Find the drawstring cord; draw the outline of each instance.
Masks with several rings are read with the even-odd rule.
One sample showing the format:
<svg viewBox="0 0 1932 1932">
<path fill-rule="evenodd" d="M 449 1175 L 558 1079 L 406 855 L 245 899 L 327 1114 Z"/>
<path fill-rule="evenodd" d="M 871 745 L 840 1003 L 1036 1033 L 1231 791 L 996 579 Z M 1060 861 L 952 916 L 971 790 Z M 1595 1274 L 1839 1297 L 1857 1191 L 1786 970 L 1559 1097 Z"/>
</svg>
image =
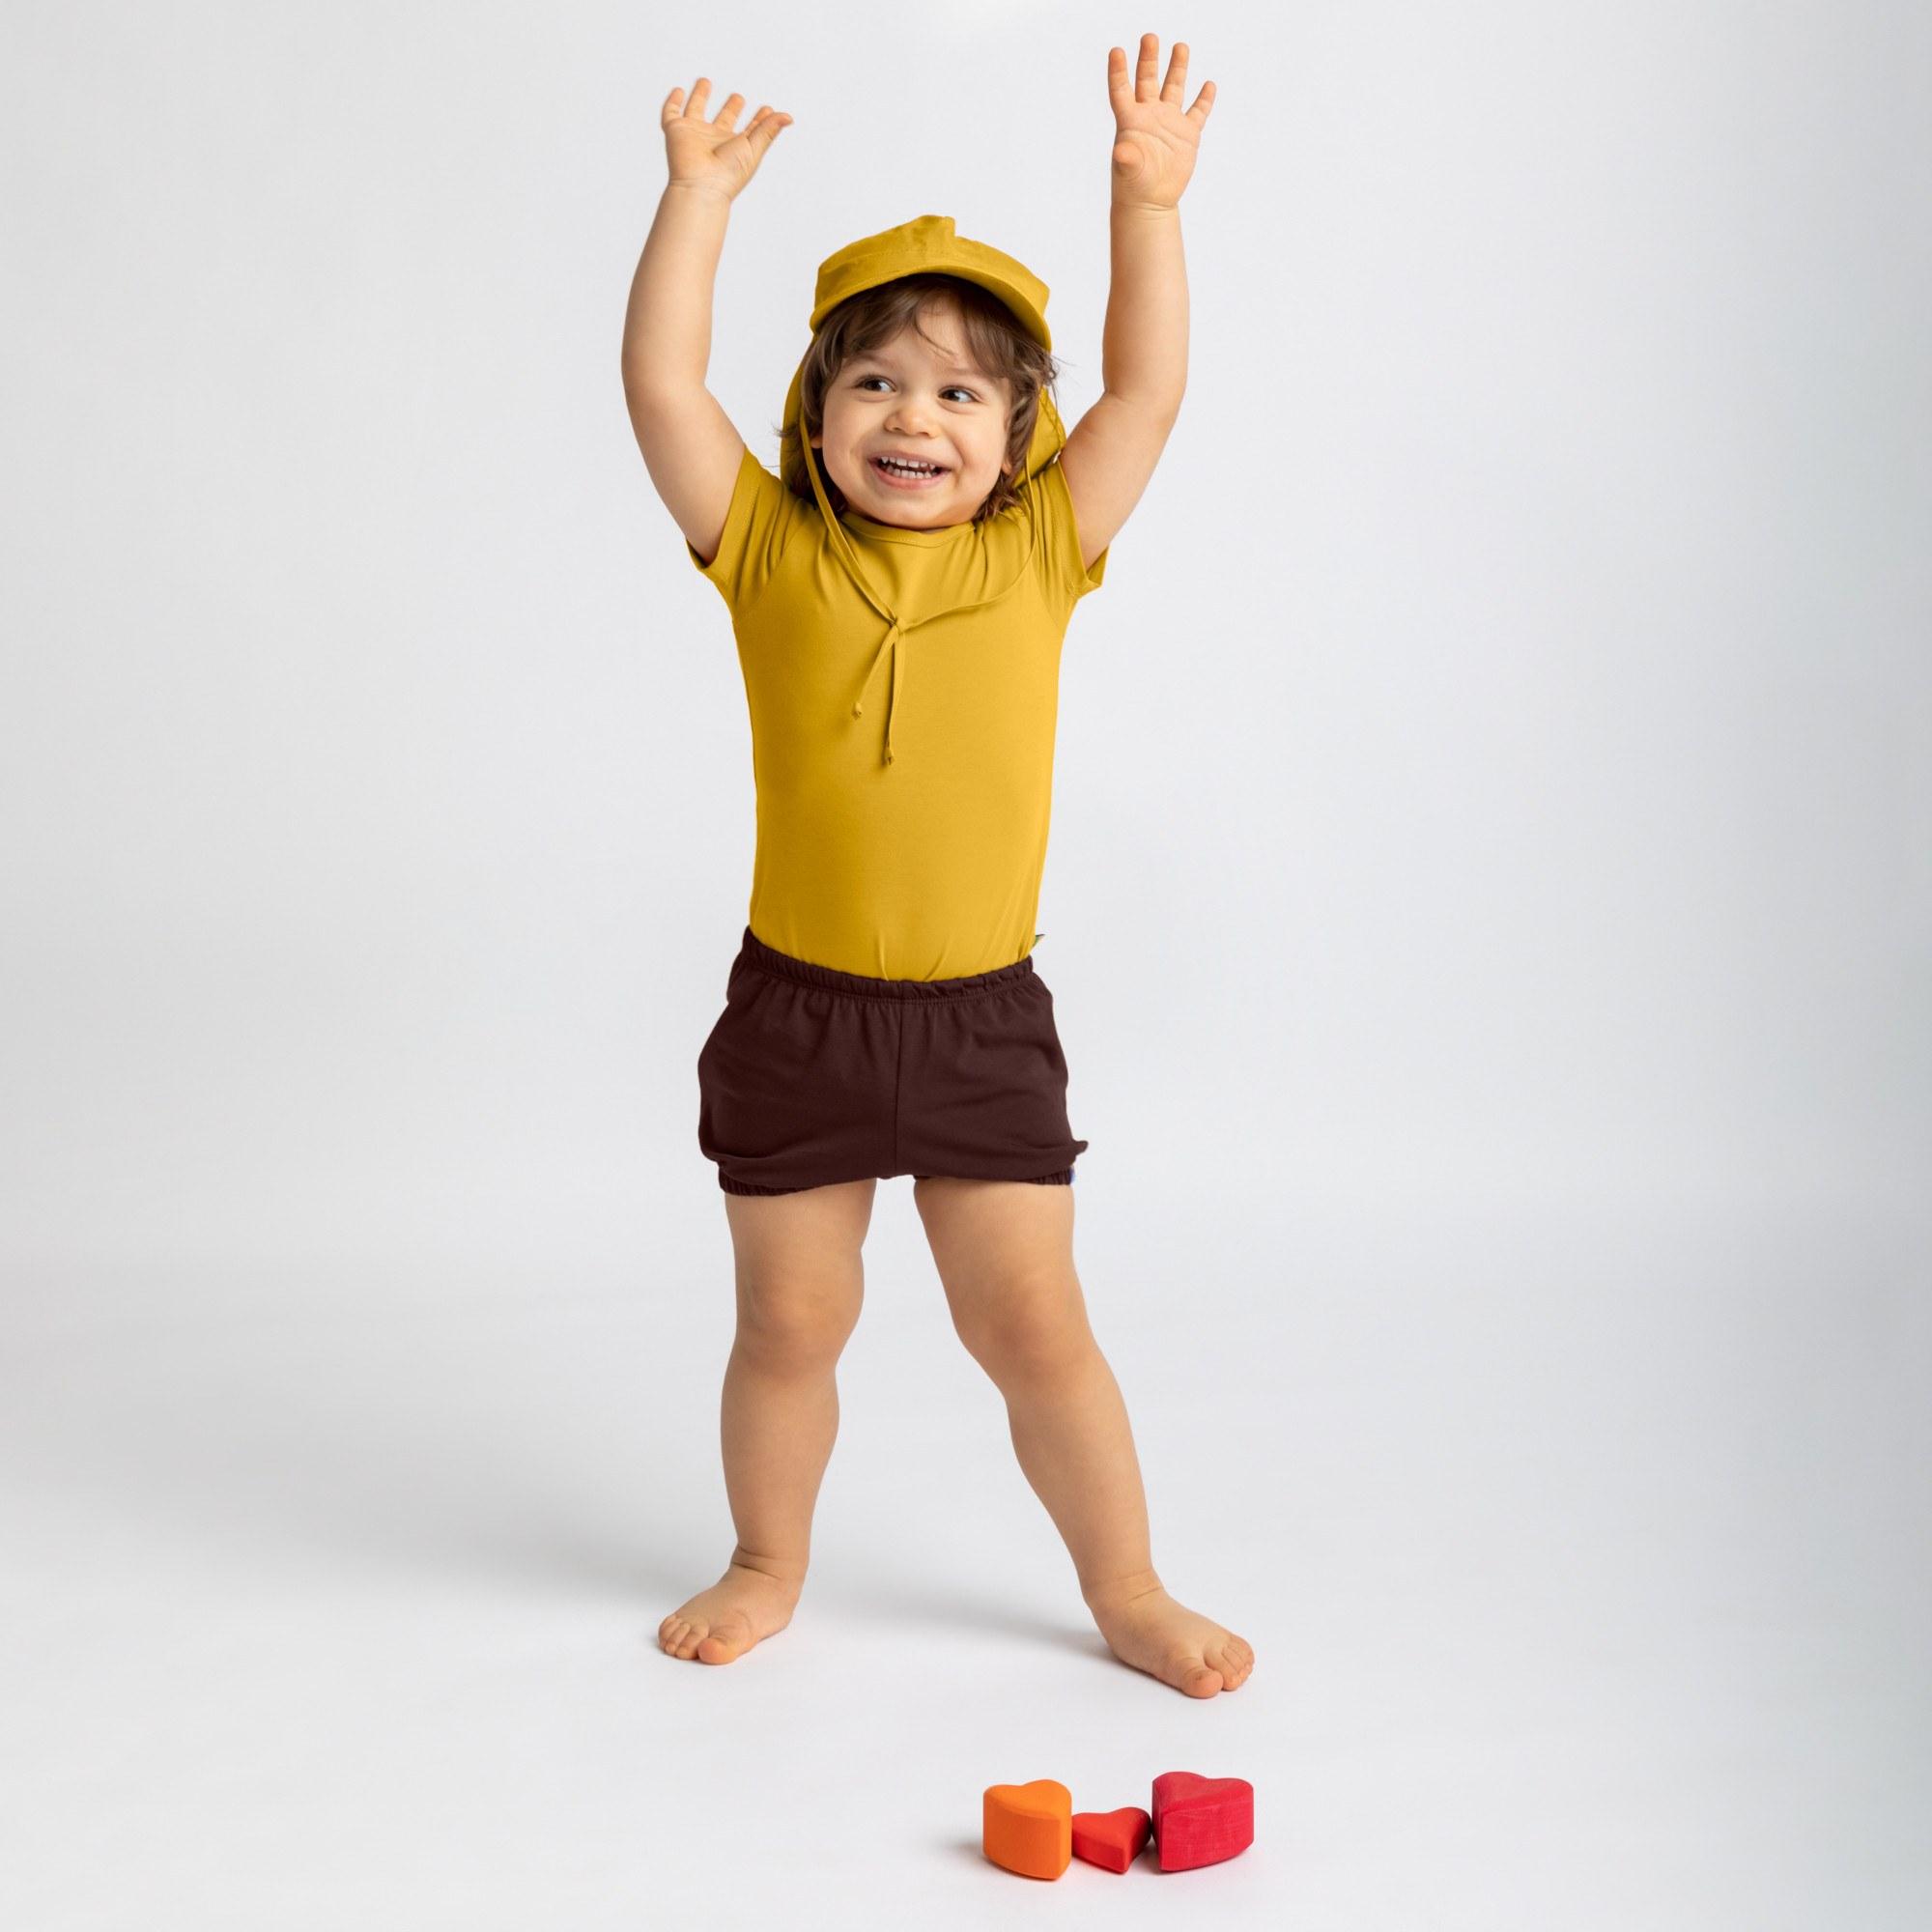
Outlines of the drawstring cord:
<svg viewBox="0 0 1932 1932">
<path fill-rule="evenodd" d="M 809 438 L 801 437 L 801 446 L 813 492 L 828 529 L 837 532 L 835 544 L 862 594 L 889 624 L 851 710 L 855 719 L 863 717 L 865 701 L 883 665 L 891 665 L 887 716 L 882 763 L 889 767 L 895 760 L 894 732 L 896 711 L 905 686 L 906 659 L 903 643 L 906 633 L 929 622 L 998 604 L 1018 588 L 1030 575 L 1038 545 L 1039 508 L 1033 471 L 1024 476 L 1019 490 L 1026 502 L 1029 533 L 1029 549 L 1016 576 L 995 595 L 904 621 L 877 596 L 860 565 L 849 531 L 831 512 Z"/>
</svg>

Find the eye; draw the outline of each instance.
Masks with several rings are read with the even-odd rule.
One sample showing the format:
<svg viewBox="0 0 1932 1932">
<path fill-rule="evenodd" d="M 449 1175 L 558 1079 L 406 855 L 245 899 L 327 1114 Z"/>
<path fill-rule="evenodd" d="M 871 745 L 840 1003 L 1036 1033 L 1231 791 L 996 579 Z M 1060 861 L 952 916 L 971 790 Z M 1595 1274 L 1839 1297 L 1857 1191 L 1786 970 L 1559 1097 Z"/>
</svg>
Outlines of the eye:
<svg viewBox="0 0 1932 1932">
<path fill-rule="evenodd" d="M 969 402 L 979 400 L 975 393 L 961 385 L 951 385 L 941 394 L 959 393 Z M 872 383 L 883 383 L 889 380 L 882 376 L 870 375 L 858 380 L 854 386 L 863 389 Z"/>
</svg>

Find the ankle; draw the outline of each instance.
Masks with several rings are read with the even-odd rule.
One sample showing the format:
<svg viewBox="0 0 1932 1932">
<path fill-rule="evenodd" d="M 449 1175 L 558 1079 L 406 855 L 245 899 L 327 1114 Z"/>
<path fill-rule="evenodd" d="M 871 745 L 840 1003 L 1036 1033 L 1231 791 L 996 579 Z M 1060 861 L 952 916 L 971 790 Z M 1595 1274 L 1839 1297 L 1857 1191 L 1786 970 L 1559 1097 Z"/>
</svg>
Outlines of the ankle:
<svg viewBox="0 0 1932 1932">
<path fill-rule="evenodd" d="M 1162 1591 L 1164 1587 L 1154 1570 L 1149 1568 L 1133 1572 L 1115 1575 L 1094 1583 L 1082 1585 L 1083 1597 L 1091 1611 L 1098 1614 L 1122 1608 L 1138 1597 Z"/>
<path fill-rule="evenodd" d="M 741 1545 L 734 1548 L 727 1569 L 750 1573 L 775 1583 L 795 1597 L 801 1592 L 807 1566 L 803 1560 L 788 1561 L 750 1551 Z"/>
</svg>

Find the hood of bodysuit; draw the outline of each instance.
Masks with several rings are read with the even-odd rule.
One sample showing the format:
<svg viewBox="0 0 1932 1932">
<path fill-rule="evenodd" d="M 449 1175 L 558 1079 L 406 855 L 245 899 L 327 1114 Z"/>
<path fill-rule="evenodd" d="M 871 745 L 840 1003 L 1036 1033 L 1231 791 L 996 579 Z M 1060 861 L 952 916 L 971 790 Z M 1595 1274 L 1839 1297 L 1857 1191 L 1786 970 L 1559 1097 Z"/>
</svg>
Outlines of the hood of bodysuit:
<svg viewBox="0 0 1932 1932">
<path fill-rule="evenodd" d="M 1009 254 L 958 235 L 951 216 L 928 214 L 852 242 L 830 255 L 819 267 L 809 327 L 814 335 L 830 312 L 855 294 L 919 272 L 950 274 L 983 287 L 1006 304 L 1033 339 L 1050 351 L 1052 344 L 1045 314 L 1048 287 Z M 1037 475 L 1065 444 L 1066 431 L 1050 396 L 1042 390 L 1022 473 L 1013 479 L 1017 488 Z M 834 522 L 825 489 L 820 453 L 800 436 L 803 456 L 814 495 L 828 523 Z M 805 355 L 789 384 L 781 421 L 787 436 L 800 428 Z"/>
</svg>

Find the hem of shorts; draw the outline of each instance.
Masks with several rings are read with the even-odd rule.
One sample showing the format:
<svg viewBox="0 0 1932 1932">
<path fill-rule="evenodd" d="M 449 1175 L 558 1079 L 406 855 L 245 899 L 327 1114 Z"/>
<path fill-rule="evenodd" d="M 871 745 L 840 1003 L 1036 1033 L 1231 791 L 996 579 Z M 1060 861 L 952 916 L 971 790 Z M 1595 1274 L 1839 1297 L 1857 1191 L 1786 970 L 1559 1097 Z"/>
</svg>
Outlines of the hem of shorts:
<svg viewBox="0 0 1932 1932">
<path fill-rule="evenodd" d="M 952 1178 L 1012 1179 L 1037 1184 L 1071 1184 L 1074 1177 L 1073 1167 L 1064 1169 L 1042 1175 L 976 1177 L 952 1177 L 936 1174 L 912 1176 L 915 1180 L 936 1178 Z"/>
<path fill-rule="evenodd" d="M 838 1184 L 858 1179 L 895 1179 L 901 1177 L 853 1176 L 828 1181 L 775 1185 L 738 1180 L 726 1176 L 721 1168 L 717 1173 L 718 1185 L 724 1192 L 751 1196 L 774 1196 L 808 1190 L 814 1186 Z M 1046 1175 L 1014 1176 L 962 1177 L 958 1178 L 1014 1179 L 1036 1184 L 1072 1184 L 1075 1169 L 1068 1167 Z M 928 1175 L 917 1175 L 910 1177 L 916 1179 L 936 1178 Z"/>
</svg>

